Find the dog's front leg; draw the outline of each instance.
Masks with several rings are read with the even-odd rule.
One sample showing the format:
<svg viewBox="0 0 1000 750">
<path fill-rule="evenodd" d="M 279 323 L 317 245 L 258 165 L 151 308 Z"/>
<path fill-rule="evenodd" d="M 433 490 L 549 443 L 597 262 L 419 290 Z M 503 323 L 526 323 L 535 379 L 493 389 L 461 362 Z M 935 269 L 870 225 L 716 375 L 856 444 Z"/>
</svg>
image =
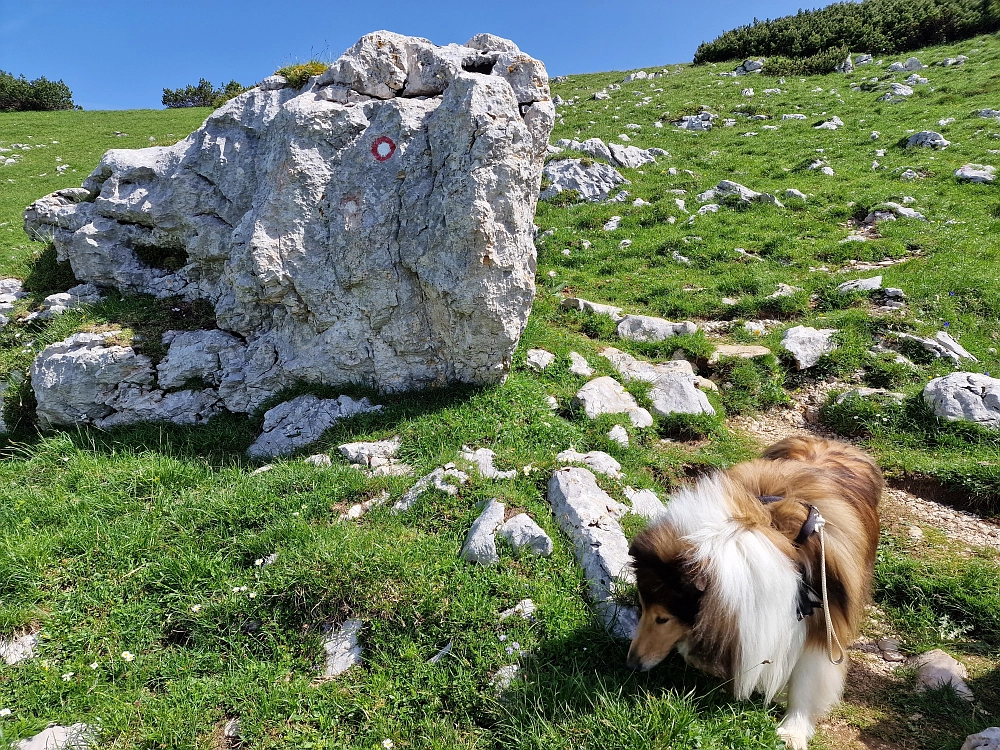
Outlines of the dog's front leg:
<svg viewBox="0 0 1000 750">
<path fill-rule="evenodd" d="M 788 747 L 798 750 L 806 750 L 809 741 L 815 731 L 815 723 L 827 713 L 841 698 L 847 667 L 846 661 L 838 666 L 831 662 L 825 649 L 808 647 L 803 650 L 793 670 L 787 686 L 787 713 L 777 729 L 779 735 Z"/>
</svg>

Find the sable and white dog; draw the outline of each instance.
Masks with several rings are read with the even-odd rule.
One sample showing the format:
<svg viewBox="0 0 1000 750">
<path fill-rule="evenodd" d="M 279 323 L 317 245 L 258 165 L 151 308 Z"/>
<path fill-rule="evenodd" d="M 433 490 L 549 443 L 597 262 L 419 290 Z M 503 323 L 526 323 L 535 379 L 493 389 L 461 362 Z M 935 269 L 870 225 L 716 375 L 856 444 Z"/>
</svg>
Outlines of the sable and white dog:
<svg viewBox="0 0 1000 750">
<path fill-rule="evenodd" d="M 769 447 L 761 458 L 706 477 L 673 495 L 664 515 L 637 536 L 631 547 L 642 610 L 639 625 L 629 651 L 628 664 L 635 669 L 650 670 L 675 647 L 690 664 L 728 681 L 737 698 L 745 698 L 757 690 L 770 700 L 783 689 L 787 691 L 787 712 L 777 731 L 789 747 L 805 750 L 818 721 L 841 697 L 847 668 L 844 647 L 856 640 L 870 588 L 879 534 L 878 504 L 883 486 L 882 474 L 872 459 L 847 444 L 812 438 L 788 438 Z M 827 608 L 823 609 L 824 559 Z"/>
</svg>

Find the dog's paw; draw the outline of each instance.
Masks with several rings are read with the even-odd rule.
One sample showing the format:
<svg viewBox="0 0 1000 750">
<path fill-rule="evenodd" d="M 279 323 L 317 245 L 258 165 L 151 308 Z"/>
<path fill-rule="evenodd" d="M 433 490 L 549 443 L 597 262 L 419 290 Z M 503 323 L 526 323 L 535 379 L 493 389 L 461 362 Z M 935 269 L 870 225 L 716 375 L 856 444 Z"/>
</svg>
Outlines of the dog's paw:
<svg viewBox="0 0 1000 750">
<path fill-rule="evenodd" d="M 793 728 L 780 725 L 777 729 L 777 733 L 786 746 L 792 750 L 807 750 L 808 744 L 808 736 L 804 733 Z"/>
</svg>

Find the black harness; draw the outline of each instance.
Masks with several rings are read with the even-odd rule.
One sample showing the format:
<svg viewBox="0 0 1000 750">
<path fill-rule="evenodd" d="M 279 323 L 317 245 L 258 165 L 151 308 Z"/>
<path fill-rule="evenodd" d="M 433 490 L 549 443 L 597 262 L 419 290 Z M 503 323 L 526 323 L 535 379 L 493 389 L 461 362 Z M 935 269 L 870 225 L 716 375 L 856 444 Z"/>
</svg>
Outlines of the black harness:
<svg viewBox="0 0 1000 750">
<path fill-rule="evenodd" d="M 797 616 L 799 620 L 812 615 L 815 609 L 822 608 L 820 596 L 805 580 L 804 571 L 800 564 L 800 578 L 797 607 Z M 817 530 L 817 524 L 820 517 L 818 509 L 810 503 L 807 517 L 792 543 L 797 548 L 802 546 Z M 764 495 L 757 497 L 763 505 L 767 505 L 784 500 L 784 496 Z"/>
</svg>

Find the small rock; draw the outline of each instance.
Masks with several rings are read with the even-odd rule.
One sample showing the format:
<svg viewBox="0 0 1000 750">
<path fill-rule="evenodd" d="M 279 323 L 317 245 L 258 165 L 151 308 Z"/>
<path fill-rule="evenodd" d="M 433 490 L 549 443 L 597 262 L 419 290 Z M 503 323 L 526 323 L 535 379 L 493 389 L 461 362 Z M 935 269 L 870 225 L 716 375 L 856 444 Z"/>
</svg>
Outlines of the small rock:
<svg viewBox="0 0 1000 750">
<path fill-rule="evenodd" d="M 87 750 L 94 747 L 97 733 L 96 729 L 84 723 L 78 723 L 70 726 L 53 725 L 30 738 L 22 740 L 13 746 L 13 750 Z"/>
<path fill-rule="evenodd" d="M 593 373 L 593 368 L 591 368 L 587 360 L 583 356 L 573 350 L 569 355 L 571 362 L 569 370 L 572 374 L 585 377 L 590 377 Z"/>
<path fill-rule="evenodd" d="M 401 439 L 397 436 L 387 440 L 368 442 L 358 442 L 338 445 L 338 452 L 353 464 L 357 464 L 372 468 L 389 464 L 400 447 Z"/>
<path fill-rule="evenodd" d="M 580 453 L 573 449 L 569 449 L 559 453 L 556 457 L 557 461 L 563 463 L 582 463 L 595 472 L 616 478 L 621 476 L 621 466 L 613 457 L 602 451 L 591 451 L 585 454 Z"/>
<path fill-rule="evenodd" d="M 653 424 L 652 416 L 644 409 L 638 406 L 633 396 L 626 391 L 617 381 L 610 377 L 604 376 L 590 381 L 578 391 L 573 400 L 574 404 L 582 408 L 588 418 L 595 419 L 602 414 L 610 414 L 623 413 L 627 414 L 635 427 L 649 427 Z"/>
<path fill-rule="evenodd" d="M 409 510 L 420 496 L 432 487 L 450 495 L 458 494 L 458 487 L 444 480 L 448 478 L 454 478 L 460 486 L 468 481 L 468 474 L 453 468 L 439 467 L 416 482 L 401 498 L 393 507 L 393 513 Z"/>
<path fill-rule="evenodd" d="M 553 395 L 549 395 L 545 397 L 545 402 L 548 408 L 552 411 L 557 411 L 559 408 L 559 404 L 557 399 Z"/>
<path fill-rule="evenodd" d="M 882 288 L 882 276 L 878 276 L 866 279 L 857 279 L 841 283 L 836 287 L 839 294 L 847 294 L 855 292 L 865 292 L 878 290 Z"/>
<path fill-rule="evenodd" d="M 520 669 L 519 665 L 515 664 L 500 668 L 495 674 L 491 682 L 492 689 L 497 692 L 502 692 L 508 689 L 517 677 Z"/>
<path fill-rule="evenodd" d="M 981 732 L 967 736 L 967 737 L 960 750 L 1000 750 L 1000 727 L 992 727 L 986 729 Z"/>
<path fill-rule="evenodd" d="M 708 362 L 710 365 L 718 363 L 723 358 L 734 358 L 748 359 L 766 355 L 771 353 L 767 347 L 756 345 L 718 345 L 709 358 Z"/>
<path fill-rule="evenodd" d="M 907 148 L 917 147 L 946 148 L 950 143 L 939 133 L 933 131 L 925 130 L 914 134 L 909 137 L 906 144 Z"/>
<path fill-rule="evenodd" d="M 886 651 L 882 653 L 882 657 L 886 662 L 895 663 L 901 663 L 906 661 L 905 655 L 897 651 Z"/>
<path fill-rule="evenodd" d="M 660 515 L 665 513 L 666 509 L 653 490 L 643 489 L 635 489 L 631 487 L 627 487 L 622 490 L 632 505 L 631 513 L 642 516 L 650 520 L 654 520 Z"/>
<path fill-rule="evenodd" d="M 507 539 L 514 551 L 519 553 L 523 550 L 535 555 L 545 557 L 550 556 L 553 550 L 553 543 L 551 539 L 541 527 L 524 512 L 511 518 L 502 524 L 499 529 L 500 535 Z"/>
<path fill-rule="evenodd" d="M 992 183 L 995 179 L 995 174 L 996 170 L 993 166 L 969 163 L 959 168 L 955 173 L 955 177 L 962 181 L 980 183 Z"/>
<path fill-rule="evenodd" d="M 234 717 L 229 719 L 225 724 L 223 730 L 223 737 L 229 740 L 239 740 L 241 735 L 240 719 Z"/>
<path fill-rule="evenodd" d="M 34 649 L 37 647 L 39 639 L 37 633 L 28 633 L 23 635 L 6 639 L 0 639 L 0 659 L 9 666 L 13 666 L 34 656 Z"/>
<path fill-rule="evenodd" d="M 447 644 L 438 652 L 427 661 L 428 664 L 435 664 L 442 660 L 446 656 L 452 652 L 453 646 L 453 641 L 449 640 Z"/>
<path fill-rule="evenodd" d="M 918 668 L 917 681 L 917 691 L 922 692 L 928 688 L 936 688 L 951 684 L 959 696 L 968 701 L 974 700 L 973 694 L 966 682 L 968 675 L 964 665 L 939 648 L 920 655 L 914 662 Z"/>
<path fill-rule="evenodd" d="M 780 345 L 793 355 L 798 370 L 806 369 L 815 365 L 822 356 L 835 350 L 837 346 L 833 339 L 834 334 L 839 332 L 835 329 L 816 329 L 800 325 L 787 330 Z"/>
<path fill-rule="evenodd" d="M 617 215 L 611 217 L 608 222 L 603 225 L 603 230 L 607 232 L 613 231 L 617 229 L 621 221 L 622 217 Z"/>
<path fill-rule="evenodd" d="M 844 126 L 843 122 L 838 116 L 834 116 L 831 118 L 818 125 L 814 126 L 817 129 L 824 129 L 835 130 Z"/>
<path fill-rule="evenodd" d="M 315 454 L 304 459 L 304 462 L 320 468 L 332 467 L 332 462 L 330 456 L 326 454 Z"/>
<path fill-rule="evenodd" d="M 617 321 L 623 319 L 622 309 L 617 307 L 593 302 L 580 298 L 566 298 L 561 301 L 560 306 L 567 309 L 573 309 L 590 313 L 606 315 Z"/>
<path fill-rule="evenodd" d="M 924 532 L 918 527 L 912 525 L 908 527 L 908 534 L 911 539 L 915 541 L 922 541 L 924 537 Z"/>
<path fill-rule="evenodd" d="M 540 372 L 547 368 L 555 359 L 555 355 L 543 349 L 531 349 L 527 351 L 526 363 L 529 368 L 537 372 Z"/>
<path fill-rule="evenodd" d="M 494 465 L 495 454 L 491 449 L 481 448 L 474 451 L 463 445 L 460 455 L 462 459 L 474 465 L 482 477 L 492 479 L 511 479 L 517 476 L 517 470 L 501 471 L 496 469 Z"/>
<path fill-rule="evenodd" d="M 616 425 L 608 432 L 608 438 L 622 446 L 627 448 L 629 445 L 629 438 L 627 430 L 622 425 Z"/>
<path fill-rule="evenodd" d="M 965 421 L 974 422 L 987 427 L 1000 428 L 1000 379 L 977 373 L 957 372 L 929 381 L 923 392 L 923 399 L 936 415 L 949 421 Z"/>
<path fill-rule="evenodd" d="M 618 323 L 617 332 L 621 338 L 640 342 L 661 341 L 678 334 L 694 334 L 697 330 L 697 326 L 689 321 L 675 323 L 657 317 L 638 315 L 627 315 Z"/>
<path fill-rule="evenodd" d="M 362 663 L 362 649 L 358 641 L 359 634 L 364 627 L 364 622 L 359 619 L 349 619 L 338 628 L 329 630 L 320 642 L 325 652 L 324 678 L 332 678 L 338 676 L 354 666 Z"/>
<path fill-rule="evenodd" d="M 459 555 L 466 561 L 489 566 L 497 564 L 500 560 L 496 545 L 495 534 L 504 522 L 505 508 L 504 504 L 495 499 L 491 499 L 474 522 L 468 534 Z"/>
<path fill-rule="evenodd" d="M 536 610 L 536 606 L 531 599 L 523 599 L 517 603 L 514 607 L 503 611 L 499 614 L 499 620 L 502 622 L 511 617 L 517 615 L 526 620 L 533 620 L 533 615 Z"/>
<path fill-rule="evenodd" d="M 325 431 L 341 420 L 365 413 L 381 411 L 383 406 L 371 404 L 366 397 L 356 401 L 347 395 L 334 399 L 321 399 L 313 395 L 303 395 L 274 407 L 265 413 L 262 433 L 246 452 L 251 458 L 258 458 L 288 455 L 317 441 Z"/>
<path fill-rule="evenodd" d="M 785 195 L 786 199 L 796 199 L 806 201 L 807 197 L 804 193 L 796 189 L 792 188 L 785 189 Z"/>
<path fill-rule="evenodd" d="M 779 282 L 777 290 L 770 295 L 768 295 L 768 298 L 777 298 L 793 296 L 797 293 L 803 291 L 801 288 Z"/>
<path fill-rule="evenodd" d="M 883 651 L 899 651 L 900 641 L 894 638 L 882 638 L 877 641 L 878 648 Z"/>
</svg>

